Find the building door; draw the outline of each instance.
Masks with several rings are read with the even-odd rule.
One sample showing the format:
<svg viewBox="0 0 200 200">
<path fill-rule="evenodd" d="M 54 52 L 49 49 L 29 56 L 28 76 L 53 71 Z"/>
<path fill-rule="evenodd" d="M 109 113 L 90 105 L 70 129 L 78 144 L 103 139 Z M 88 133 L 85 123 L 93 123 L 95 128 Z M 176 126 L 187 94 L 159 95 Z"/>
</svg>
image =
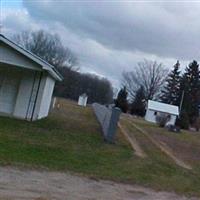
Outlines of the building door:
<svg viewBox="0 0 200 200">
<path fill-rule="evenodd" d="M 12 114 L 14 110 L 17 94 L 19 82 L 19 77 L 15 74 L 10 72 L 5 74 L 0 74 L 0 112 L 8 114 Z"/>
</svg>

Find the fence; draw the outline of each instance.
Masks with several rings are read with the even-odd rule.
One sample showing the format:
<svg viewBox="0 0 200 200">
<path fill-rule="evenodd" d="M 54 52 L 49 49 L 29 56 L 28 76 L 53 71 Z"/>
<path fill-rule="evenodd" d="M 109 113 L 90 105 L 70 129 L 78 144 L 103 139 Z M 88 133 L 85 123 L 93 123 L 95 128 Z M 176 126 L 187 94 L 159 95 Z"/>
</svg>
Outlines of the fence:
<svg viewBox="0 0 200 200">
<path fill-rule="evenodd" d="M 96 115 L 98 120 L 101 125 L 104 136 L 104 139 L 108 142 L 112 143 L 114 142 L 117 128 L 117 124 L 120 116 L 121 111 L 120 109 L 115 107 L 109 108 L 105 106 L 101 105 L 97 103 L 93 103 L 95 104 L 92 104 L 93 109 Z"/>
</svg>

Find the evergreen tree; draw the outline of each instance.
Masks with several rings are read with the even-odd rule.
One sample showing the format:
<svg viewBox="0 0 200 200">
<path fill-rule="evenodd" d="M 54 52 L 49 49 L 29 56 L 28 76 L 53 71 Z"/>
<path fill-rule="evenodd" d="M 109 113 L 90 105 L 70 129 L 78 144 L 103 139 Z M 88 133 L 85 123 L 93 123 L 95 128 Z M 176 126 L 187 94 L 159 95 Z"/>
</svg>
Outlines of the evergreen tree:
<svg viewBox="0 0 200 200">
<path fill-rule="evenodd" d="M 127 99 L 128 93 L 126 89 L 126 87 L 122 88 L 119 92 L 116 100 L 115 101 L 115 106 L 120 108 L 122 111 L 122 112 L 126 113 L 128 109 L 128 101 Z"/>
<path fill-rule="evenodd" d="M 199 66 L 197 62 L 197 61 L 194 60 L 193 62 L 189 64 L 189 65 L 186 69 L 182 79 L 181 88 L 184 92 L 184 96 L 182 109 L 186 111 L 188 115 L 190 123 L 193 123 L 195 119 L 199 116 L 198 106 L 199 102 L 198 96 L 200 89 L 200 75 Z"/>
<path fill-rule="evenodd" d="M 136 114 L 134 115 L 142 116 L 142 118 L 145 114 L 145 94 L 144 89 L 142 86 L 137 90 L 135 98 L 131 106 L 131 114 Z"/>
<path fill-rule="evenodd" d="M 167 80 L 166 81 L 166 85 L 162 91 L 161 98 L 160 98 L 163 103 L 169 103 L 167 104 L 177 105 L 177 107 L 180 103 L 179 101 L 181 100 L 179 99 L 180 93 L 180 64 L 178 60 L 177 63 L 173 66 L 173 70 L 171 72 L 168 76 Z"/>
<path fill-rule="evenodd" d="M 189 117 L 186 111 L 182 110 L 179 116 L 180 117 L 176 119 L 176 126 L 178 126 L 183 129 L 186 129 L 186 131 L 189 127 L 189 123 L 190 125 L 189 121 Z"/>
</svg>

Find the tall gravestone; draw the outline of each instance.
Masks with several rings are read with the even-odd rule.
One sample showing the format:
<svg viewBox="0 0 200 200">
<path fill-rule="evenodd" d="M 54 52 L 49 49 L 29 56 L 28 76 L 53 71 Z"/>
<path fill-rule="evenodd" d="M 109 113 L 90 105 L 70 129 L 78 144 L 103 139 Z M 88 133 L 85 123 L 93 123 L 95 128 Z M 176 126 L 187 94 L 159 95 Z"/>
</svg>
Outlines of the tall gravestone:
<svg viewBox="0 0 200 200">
<path fill-rule="evenodd" d="M 109 108 L 108 108 L 105 106 L 95 103 L 92 106 L 94 111 L 101 126 L 104 136 L 105 141 L 109 142 L 110 143 L 114 143 L 117 129 L 117 126 L 121 112 L 121 110 L 120 109 L 115 107 Z"/>
</svg>

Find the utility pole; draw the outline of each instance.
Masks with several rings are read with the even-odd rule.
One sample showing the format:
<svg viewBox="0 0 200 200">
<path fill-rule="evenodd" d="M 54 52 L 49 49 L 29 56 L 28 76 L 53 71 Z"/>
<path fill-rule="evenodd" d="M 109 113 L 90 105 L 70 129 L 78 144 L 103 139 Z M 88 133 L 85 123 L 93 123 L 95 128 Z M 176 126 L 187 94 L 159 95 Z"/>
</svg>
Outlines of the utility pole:
<svg viewBox="0 0 200 200">
<path fill-rule="evenodd" d="M 181 102 L 180 101 L 179 111 L 179 115 L 181 113 L 183 101 L 184 99 L 184 95 L 185 93 L 183 89 L 182 93 Z"/>
</svg>

